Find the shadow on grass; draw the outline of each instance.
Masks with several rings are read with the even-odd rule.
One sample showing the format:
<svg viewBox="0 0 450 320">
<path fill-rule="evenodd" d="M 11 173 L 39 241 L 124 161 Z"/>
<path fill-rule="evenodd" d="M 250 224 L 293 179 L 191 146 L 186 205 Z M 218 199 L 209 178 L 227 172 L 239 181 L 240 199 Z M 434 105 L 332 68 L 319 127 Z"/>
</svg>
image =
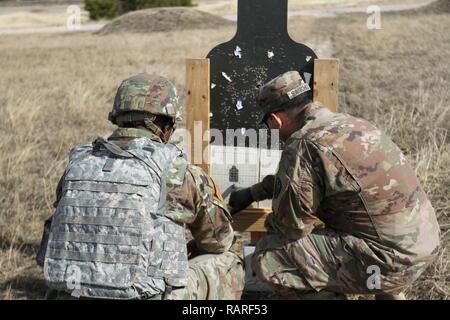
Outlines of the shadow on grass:
<svg viewBox="0 0 450 320">
<path fill-rule="evenodd" d="M 40 278 L 36 276 L 18 276 L 1 283 L 0 284 L 0 292 L 4 292 L 11 291 L 10 299 L 44 299 L 47 288 L 48 288 L 43 278 Z"/>
<path fill-rule="evenodd" d="M 36 265 L 30 269 L 24 270 L 23 274 L 12 277 L 7 277 L 7 279 L 0 283 L 0 295 L 2 298 L 13 299 L 43 299 L 47 290 L 47 286 L 43 278 L 39 276 L 39 269 Z M 39 244 L 30 242 L 23 241 L 22 239 L 12 240 L 4 236 L 0 236 L 0 250 L 4 252 L 11 250 L 22 255 L 22 259 L 29 260 L 23 256 L 26 256 L 30 258 L 34 261 L 39 248 Z"/>
<path fill-rule="evenodd" d="M 8 250 L 12 249 L 19 252 L 31 257 L 35 258 L 39 248 L 39 244 L 35 243 L 26 242 L 22 242 L 21 239 L 19 239 L 13 242 L 8 238 L 0 236 L 0 249 L 3 250 Z"/>
</svg>

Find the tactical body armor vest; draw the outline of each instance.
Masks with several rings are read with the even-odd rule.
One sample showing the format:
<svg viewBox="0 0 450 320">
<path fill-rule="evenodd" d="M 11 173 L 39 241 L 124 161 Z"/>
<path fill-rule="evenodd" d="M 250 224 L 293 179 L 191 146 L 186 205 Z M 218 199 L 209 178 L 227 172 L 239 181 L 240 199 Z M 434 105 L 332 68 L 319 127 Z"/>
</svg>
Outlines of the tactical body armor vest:
<svg viewBox="0 0 450 320">
<path fill-rule="evenodd" d="M 138 299 L 162 295 L 168 286 L 181 287 L 186 284 L 188 267 L 184 226 L 165 217 L 166 207 L 165 178 L 174 160 L 182 154 L 175 146 L 155 142 L 147 138 L 134 139 L 121 148 L 114 144 L 99 138 L 91 144 L 79 146 L 71 152 L 64 179 L 62 196 L 56 209 L 51 227 L 44 268 L 45 278 L 50 288 L 70 292 L 73 296 L 80 297 L 119 299 Z"/>
</svg>

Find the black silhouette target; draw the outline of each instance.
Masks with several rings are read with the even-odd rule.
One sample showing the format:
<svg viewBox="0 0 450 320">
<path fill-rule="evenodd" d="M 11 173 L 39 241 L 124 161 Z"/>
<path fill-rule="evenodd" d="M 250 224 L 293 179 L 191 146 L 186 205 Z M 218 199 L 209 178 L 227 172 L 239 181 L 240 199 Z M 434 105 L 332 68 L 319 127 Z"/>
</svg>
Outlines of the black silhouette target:
<svg viewBox="0 0 450 320">
<path fill-rule="evenodd" d="M 256 104 L 256 98 L 259 87 L 271 79 L 287 71 L 294 70 L 299 71 L 305 81 L 313 88 L 313 71 L 314 61 L 317 57 L 310 48 L 291 39 L 287 31 L 288 11 L 288 0 L 239 0 L 238 7 L 237 31 L 233 39 L 212 49 L 207 56 L 210 60 L 211 70 L 211 128 L 219 129 L 225 137 L 227 129 L 237 130 L 236 135 L 244 135 L 247 129 L 264 129 L 264 125 L 257 123 L 261 113 Z M 250 145 L 245 146 L 256 147 L 258 145 Z"/>
</svg>

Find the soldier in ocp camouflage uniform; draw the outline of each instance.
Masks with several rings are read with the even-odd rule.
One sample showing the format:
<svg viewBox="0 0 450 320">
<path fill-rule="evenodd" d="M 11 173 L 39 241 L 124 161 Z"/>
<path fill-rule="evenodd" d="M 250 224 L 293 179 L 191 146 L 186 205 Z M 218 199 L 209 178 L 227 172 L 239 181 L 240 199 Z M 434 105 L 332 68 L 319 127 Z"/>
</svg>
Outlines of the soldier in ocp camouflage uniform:
<svg viewBox="0 0 450 320">
<path fill-rule="evenodd" d="M 188 225 L 195 241 L 190 243 L 190 249 L 194 248 L 197 256 L 189 260 L 189 268 L 186 286 L 168 289 L 164 294 L 152 298 L 169 299 L 239 299 L 243 290 L 244 280 L 243 261 L 230 250 L 234 240 L 234 234 L 231 224 L 231 217 L 212 179 L 198 167 L 191 165 L 182 157 L 177 157 L 173 163 L 166 178 L 166 195 L 167 210 L 165 216 L 178 224 Z M 179 117 L 179 105 L 176 90 L 171 82 L 162 77 L 143 73 L 132 77 L 123 81 L 117 92 L 113 109 L 109 116 L 110 121 L 119 126 L 107 140 L 118 146 L 125 146 L 128 142 L 144 137 L 162 144 L 168 142 Z M 44 264 L 45 254 L 52 217 L 46 222 L 44 235 L 37 261 L 40 265 Z M 49 290 L 47 298 L 65 299 L 72 298 L 69 294 L 61 291 Z M 56 208 L 63 194 L 64 174 L 57 188 Z"/>
<path fill-rule="evenodd" d="M 263 120 L 270 129 L 278 129 L 282 140 L 286 142 L 276 175 L 267 177 L 260 183 L 232 194 L 230 198 L 232 213 L 239 211 L 254 201 L 273 198 L 273 211 L 266 220 L 268 234 L 258 242 L 253 259 L 252 265 L 259 278 L 271 285 L 282 294 L 301 297 L 309 293 L 322 292 L 324 297 L 334 297 L 331 293 L 350 294 L 376 294 L 377 299 L 392 299 L 401 298 L 403 290 L 420 276 L 437 254 L 439 247 L 439 228 L 434 211 L 412 168 L 403 154 L 391 139 L 367 121 L 344 114 L 332 112 L 318 103 L 313 103 L 310 89 L 297 72 L 290 71 L 274 79 L 261 88 L 257 102 L 264 112 Z"/>
</svg>

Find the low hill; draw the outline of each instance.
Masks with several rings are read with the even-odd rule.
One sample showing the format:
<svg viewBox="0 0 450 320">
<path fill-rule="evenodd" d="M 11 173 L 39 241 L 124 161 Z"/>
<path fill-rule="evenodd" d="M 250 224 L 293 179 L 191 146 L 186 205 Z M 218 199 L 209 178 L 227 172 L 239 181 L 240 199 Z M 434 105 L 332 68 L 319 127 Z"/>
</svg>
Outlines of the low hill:
<svg viewBox="0 0 450 320">
<path fill-rule="evenodd" d="M 125 14 L 115 19 L 106 25 L 96 33 L 104 35 L 108 34 L 125 32 L 134 33 L 143 33 L 163 31 L 216 28 L 226 26 L 233 25 L 233 22 L 221 17 L 197 10 L 190 8 L 175 7 L 171 8 L 155 8 L 136 11 Z"/>
</svg>

